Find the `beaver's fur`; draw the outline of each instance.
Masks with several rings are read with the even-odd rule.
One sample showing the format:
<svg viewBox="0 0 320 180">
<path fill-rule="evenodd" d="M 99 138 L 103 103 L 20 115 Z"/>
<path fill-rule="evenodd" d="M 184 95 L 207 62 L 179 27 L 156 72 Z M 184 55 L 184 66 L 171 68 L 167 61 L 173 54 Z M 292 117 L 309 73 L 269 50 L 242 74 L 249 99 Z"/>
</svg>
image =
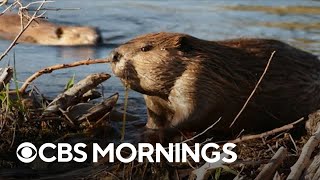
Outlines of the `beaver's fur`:
<svg viewBox="0 0 320 180">
<path fill-rule="evenodd" d="M 132 89 L 144 94 L 148 113 L 147 128 L 166 128 L 173 127 L 181 130 L 200 131 L 214 123 L 221 116 L 221 120 L 213 129 L 217 131 L 237 133 L 243 129 L 247 132 L 256 132 L 269 129 L 292 122 L 320 108 L 320 63 L 317 57 L 311 54 L 293 47 L 280 41 L 267 39 L 239 39 L 224 41 L 206 41 L 184 34 L 162 32 L 140 36 L 122 45 L 114 50 L 110 57 L 113 61 L 112 66 L 113 72 L 125 83 L 129 85 Z M 228 128 L 253 90 L 258 80 L 261 76 L 273 51 L 276 51 L 266 74 L 254 95 L 233 127 Z"/>
<path fill-rule="evenodd" d="M 33 43 L 45 45 L 63 45 L 67 46 L 80 45 L 94 45 L 100 42 L 101 39 L 99 31 L 95 28 L 86 26 L 70 26 L 55 24 L 47 21 L 43 19 L 37 19 L 31 23 L 31 24 L 18 40 L 18 42 L 29 43 Z M 17 36 L 21 30 L 21 20 L 19 15 L 15 14 L 4 14 L 0 16 L 0 38 L 9 40 L 13 40 Z M 28 20 L 27 18 L 23 18 L 23 25 L 27 24 Z"/>
</svg>

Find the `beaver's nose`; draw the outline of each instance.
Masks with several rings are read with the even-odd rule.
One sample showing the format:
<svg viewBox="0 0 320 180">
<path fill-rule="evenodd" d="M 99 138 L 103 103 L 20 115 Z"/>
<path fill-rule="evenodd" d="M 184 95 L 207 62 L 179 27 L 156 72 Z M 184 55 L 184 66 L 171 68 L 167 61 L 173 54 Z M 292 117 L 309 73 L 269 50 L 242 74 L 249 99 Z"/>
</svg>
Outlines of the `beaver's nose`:
<svg viewBox="0 0 320 180">
<path fill-rule="evenodd" d="M 120 59 L 120 54 L 116 51 L 112 51 L 110 55 L 110 58 L 111 62 L 118 62 Z"/>
</svg>

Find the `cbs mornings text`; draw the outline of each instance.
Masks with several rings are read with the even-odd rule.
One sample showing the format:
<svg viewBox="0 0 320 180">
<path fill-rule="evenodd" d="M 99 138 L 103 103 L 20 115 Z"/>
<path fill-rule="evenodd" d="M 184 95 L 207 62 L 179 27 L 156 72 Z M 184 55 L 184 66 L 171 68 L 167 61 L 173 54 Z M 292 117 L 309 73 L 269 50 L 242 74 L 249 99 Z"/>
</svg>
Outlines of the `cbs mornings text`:
<svg viewBox="0 0 320 180">
<path fill-rule="evenodd" d="M 109 143 L 106 148 L 101 148 L 99 144 L 93 142 L 92 147 L 92 162 L 98 162 L 99 158 L 102 157 L 108 156 L 109 162 L 115 162 L 116 159 L 124 163 L 129 163 L 136 160 L 139 162 L 143 162 L 147 160 L 150 162 L 159 162 L 165 160 L 169 162 L 187 162 L 187 158 L 190 157 L 196 162 L 200 162 L 201 159 L 209 163 L 214 163 L 218 161 L 222 161 L 226 163 L 231 163 L 237 160 L 237 154 L 232 150 L 237 146 L 233 143 L 227 143 L 221 146 L 215 143 L 208 143 L 200 146 L 200 144 L 196 143 L 191 147 L 185 143 L 171 143 L 166 147 L 162 146 L 159 142 L 154 145 L 149 143 L 139 143 L 135 146 L 129 143 L 122 143 L 116 146 L 114 143 Z M 43 144 L 37 149 L 31 142 L 24 142 L 18 146 L 16 153 L 19 160 L 25 163 L 31 163 L 38 157 L 45 162 L 70 162 L 72 161 L 81 163 L 87 161 L 88 155 L 84 150 L 87 146 L 85 143 L 78 143 L 73 145 L 66 143 L 57 143 L 59 144 L 47 143 Z M 44 151 L 50 149 L 55 150 L 57 155 L 45 155 Z M 121 153 L 123 149 L 130 150 L 131 155 L 124 157 Z M 221 157 L 220 147 L 226 156 Z"/>
</svg>

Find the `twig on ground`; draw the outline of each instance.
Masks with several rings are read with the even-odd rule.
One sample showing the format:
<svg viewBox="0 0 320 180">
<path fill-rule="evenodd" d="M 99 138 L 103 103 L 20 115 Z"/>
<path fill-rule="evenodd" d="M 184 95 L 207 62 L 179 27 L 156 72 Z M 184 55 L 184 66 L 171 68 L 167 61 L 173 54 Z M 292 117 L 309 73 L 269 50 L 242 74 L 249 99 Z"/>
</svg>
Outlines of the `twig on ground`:
<svg viewBox="0 0 320 180">
<path fill-rule="evenodd" d="M 287 152 L 286 148 L 282 147 L 280 147 L 273 157 L 271 159 L 267 165 L 265 165 L 261 171 L 255 179 L 256 180 L 263 180 L 272 179 L 277 169 L 281 164 L 286 157 L 287 153 Z"/>
<path fill-rule="evenodd" d="M 237 167 L 244 166 L 260 166 L 262 164 L 266 164 L 271 160 L 269 159 L 255 159 L 251 160 L 238 160 L 232 163 L 232 166 L 239 166 Z"/>
<path fill-rule="evenodd" d="M 281 175 L 277 172 L 279 171 L 276 171 L 273 177 L 273 180 L 282 180 Z"/>
<path fill-rule="evenodd" d="M 304 120 L 304 118 L 300 118 L 300 119 L 294 122 L 283 126 L 260 134 L 252 135 L 248 135 L 229 141 L 229 142 L 233 143 L 237 143 L 250 140 L 255 139 L 262 138 L 277 133 L 291 129 L 295 126 L 294 125 Z"/>
<path fill-rule="evenodd" d="M 297 156 L 299 153 L 298 148 L 293 138 L 290 133 L 288 135 L 291 141 L 294 146 L 295 150 L 294 150 Z"/>
<path fill-rule="evenodd" d="M 108 59 L 97 59 L 93 60 L 87 59 L 88 60 L 83 60 L 74 62 L 69 64 L 60 64 L 47 67 L 38 71 L 25 80 L 24 84 L 23 84 L 19 90 L 20 93 L 24 93 L 29 85 L 30 85 L 30 83 L 43 74 L 51 73 L 51 72 L 56 70 L 68 68 L 84 65 L 96 64 L 101 63 L 108 63 L 111 61 Z"/>
<path fill-rule="evenodd" d="M 305 145 L 303 147 L 300 156 L 295 164 L 291 167 L 291 171 L 287 178 L 288 180 L 292 180 L 299 179 L 303 171 L 307 166 L 310 161 L 311 155 L 315 148 L 319 145 L 320 141 L 320 125 L 314 135 L 312 135 Z"/>
<path fill-rule="evenodd" d="M 110 175 L 114 178 L 120 180 L 120 178 L 112 173 L 107 171 L 106 173 Z"/>
<path fill-rule="evenodd" d="M 250 95 L 247 99 L 245 103 L 239 112 L 236 116 L 233 121 L 230 125 L 229 127 L 231 128 L 236 121 L 239 117 L 247 105 L 257 89 L 265 75 L 268 69 L 272 59 L 276 51 L 273 51 L 268 61 L 263 73 L 262 74 L 256 85 Z"/>
<path fill-rule="evenodd" d="M 181 142 L 184 143 L 185 143 L 193 140 L 198 137 L 202 135 L 212 128 L 220 121 L 222 117 L 219 118 L 219 119 L 210 126 L 200 133 L 196 135 L 191 138 L 187 139 Z"/>
<path fill-rule="evenodd" d="M 63 121 L 71 127 L 75 127 L 75 124 L 73 122 L 74 120 L 69 117 L 67 113 L 67 112 L 60 108 L 59 109 L 59 110 L 63 115 L 65 118 L 62 118 Z"/>
<path fill-rule="evenodd" d="M 242 166 L 241 169 L 237 174 L 237 176 L 232 180 L 240 180 L 244 179 L 244 176 L 240 176 L 243 171 L 245 167 L 246 166 Z"/>
</svg>

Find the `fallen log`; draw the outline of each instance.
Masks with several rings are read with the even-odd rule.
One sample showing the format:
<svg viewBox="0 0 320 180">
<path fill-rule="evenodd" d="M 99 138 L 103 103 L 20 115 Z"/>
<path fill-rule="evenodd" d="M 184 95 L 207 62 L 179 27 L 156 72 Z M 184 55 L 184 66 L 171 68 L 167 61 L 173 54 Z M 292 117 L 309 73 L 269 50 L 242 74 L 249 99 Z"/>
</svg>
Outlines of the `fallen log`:
<svg viewBox="0 0 320 180">
<path fill-rule="evenodd" d="M 64 92 L 60 94 L 50 103 L 46 109 L 45 108 L 44 114 L 49 113 L 54 113 L 60 111 L 60 109 L 65 110 L 69 107 L 78 103 L 81 101 L 83 95 L 88 91 L 95 88 L 98 85 L 111 77 L 109 74 L 104 73 L 100 73 L 98 74 L 92 74 L 88 76 L 84 79 L 75 84 L 73 87 Z"/>
</svg>

